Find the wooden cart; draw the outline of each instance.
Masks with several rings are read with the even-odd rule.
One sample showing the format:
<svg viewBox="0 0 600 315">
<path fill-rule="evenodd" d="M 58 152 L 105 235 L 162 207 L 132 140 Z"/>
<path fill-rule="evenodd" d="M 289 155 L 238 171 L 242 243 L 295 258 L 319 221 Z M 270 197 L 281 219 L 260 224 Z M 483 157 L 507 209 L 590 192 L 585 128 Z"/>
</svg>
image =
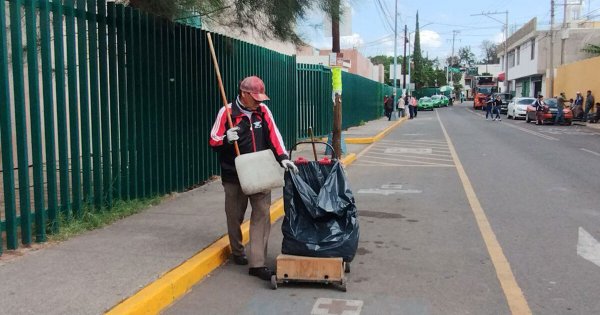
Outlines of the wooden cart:
<svg viewBox="0 0 600 315">
<path fill-rule="evenodd" d="M 349 264 L 344 262 L 341 257 L 327 258 L 287 255 L 282 254 L 276 258 L 276 274 L 271 277 L 271 285 L 272 289 L 277 289 L 278 285 L 293 282 L 301 282 L 330 284 L 346 293 L 346 284 L 345 273 L 350 271 Z"/>
<path fill-rule="evenodd" d="M 339 257 L 324 258 L 281 254 L 276 259 L 276 274 L 271 277 L 271 283 L 272 289 L 277 289 L 278 285 L 293 282 L 301 282 L 331 284 L 342 291 L 346 292 L 346 280 L 344 274 L 350 272 L 350 264 L 343 261 L 343 258 Z M 292 157 L 292 153 L 299 144 L 311 144 L 313 151 L 315 161 L 318 161 L 315 144 L 320 143 L 329 147 L 332 153 L 332 159 L 336 159 L 335 151 L 331 145 L 325 142 L 315 141 L 312 135 L 312 130 L 310 127 L 308 131 L 311 141 L 304 141 L 296 143 L 290 151 L 290 160 Z"/>
</svg>

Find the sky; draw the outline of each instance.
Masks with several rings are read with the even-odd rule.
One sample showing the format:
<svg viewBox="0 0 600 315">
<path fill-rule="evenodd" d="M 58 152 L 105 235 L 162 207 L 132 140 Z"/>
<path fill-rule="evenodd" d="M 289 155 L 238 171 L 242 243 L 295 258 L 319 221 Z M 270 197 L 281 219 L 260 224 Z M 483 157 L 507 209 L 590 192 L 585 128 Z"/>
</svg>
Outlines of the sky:
<svg viewBox="0 0 600 315">
<path fill-rule="evenodd" d="M 503 26 L 505 19 L 504 11 L 508 11 L 509 32 L 518 29 L 534 17 L 538 17 L 538 29 L 550 29 L 550 0 L 454 0 L 450 1 L 438 0 L 398 0 L 398 38 L 397 55 L 403 55 L 402 41 L 405 23 L 409 33 L 414 31 L 417 11 L 419 16 L 421 47 L 424 55 L 442 60 L 452 54 L 453 34 L 455 55 L 459 48 L 469 46 L 479 60 L 483 56 L 481 44 L 485 39 L 498 43 L 503 41 Z M 346 11 L 351 13 L 351 31 L 348 27 L 348 36 L 341 37 L 340 43 L 342 48 L 356 48 L 365 56 L 385 55 L 394 56 L 394 16 L 396 0 L 346 0 L 348 8 Z M 307 18 L 299 23 L 299 30 L 307 42 L 314 47 L 321 49 L 331 49 L 331 40 L 324 28 L 330 27 L 327 22 L 323 23 L 323 14 L 315 11 L 308 14 Z M 600 0 L 583 0 L 582 15 L 590 14 L 593 20 L 600 20 Z M 561 23 L 563 19 L 563 1 L 559 0 L 555 8 L 555 23 Z M 471 16 L 475 14 L 487 13 L 489 12 L 503 12 L 492 16 Z M 412 33 L 411 44 L 415 37 Z"/>
</svg>

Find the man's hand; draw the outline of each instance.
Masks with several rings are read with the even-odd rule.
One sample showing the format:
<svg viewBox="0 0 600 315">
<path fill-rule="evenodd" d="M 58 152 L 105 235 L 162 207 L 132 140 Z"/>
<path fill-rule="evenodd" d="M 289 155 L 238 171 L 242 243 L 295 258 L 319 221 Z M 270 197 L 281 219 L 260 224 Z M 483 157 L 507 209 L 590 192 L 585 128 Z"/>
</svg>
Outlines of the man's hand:
<svg viewBox="0 0 600 315">
<path fill-rule="evenodd" d="M 228 129 L 226 132 L 227 141 L 230 143 L 234 143 L 233 142 L 238 140 L 239 138 L 237 131 L 240 129 L 238 126 L 235 126 L 235 127 Z"/>
<path fill-rule="evenodd" d="M 293 172 L 297 174 L 299 171 L 296 165 L 291 161 L 287 159 L 281 161 L 281 164 L 285 170 L 288 170 Z"/>
</svg>

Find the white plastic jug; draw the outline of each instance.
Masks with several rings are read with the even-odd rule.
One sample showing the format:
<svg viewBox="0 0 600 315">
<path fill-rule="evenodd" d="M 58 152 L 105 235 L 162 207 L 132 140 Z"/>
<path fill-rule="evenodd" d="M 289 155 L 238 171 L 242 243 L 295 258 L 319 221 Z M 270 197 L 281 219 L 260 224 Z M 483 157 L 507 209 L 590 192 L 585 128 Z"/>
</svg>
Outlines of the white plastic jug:
<svg viewBox="0 0 600 315">
<path fill-rule="evenodd" d="M 242 190 L 246 195 L 250 195 L 270 190 L 284 186 L 284 170 L 276 160 L 272 150 L 263 150 L 256 152 L 239 155 L 235 159 L 235 163 L 236 169 Z"/>
</svg>

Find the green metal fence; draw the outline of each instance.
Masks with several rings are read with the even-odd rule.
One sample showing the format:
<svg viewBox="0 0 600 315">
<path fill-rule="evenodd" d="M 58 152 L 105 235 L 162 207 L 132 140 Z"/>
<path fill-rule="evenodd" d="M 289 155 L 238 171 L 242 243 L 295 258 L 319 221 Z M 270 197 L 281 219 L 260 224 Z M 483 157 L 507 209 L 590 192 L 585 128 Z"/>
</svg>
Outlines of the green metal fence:
<svg viewBox="0 0 600 315">
<path fill-rule="evenodd" d="M 4 247 L 15 250 L 19 245 L 45 241 L 47 233 L 59 231 L 57 217 L 76 218 L 81 216 L 83 207 L 89 204 L 99 210 L 109 209 L 116 199 L 126 200 L 182 191 L 203 182 L 220 171 L 215 154 L 208 147 L 209 132 L 221 102 L 204 31 L 143 13 L 105 0 L 26 0 L 0 0 L 0 138 L 2 181 L 0 207 L 0 255 Z M 284 55 L 250 44 L 213 33 L 213 39 L 227 95 L 232 100 L 237 94 L 238 81 L 247 75 L 258 75 L 264 79 L 271 100 L 269 104 L 287 147 L 307 136 L 307 127 L 313 127 L 315 135 L 326 135 L 332 128 L 331 71 L 321 66 L 297 65 L 295 56 Z M 381 116 L 384 85 L 358 76 L 344 73 L 344 129 Z"/>
<path fill-rule="evenodd" d="M 204 181 L 219 171 L 215 156 L 207 144 L 211 127 L 221 102 L 206 40 L 206 33 L 199 29 L 174 23 L 103 0 L 27 1 L 12 0 L 0 2 L 0 108 L 3 191 L 2 229 L 7 249 L 15 249 L 21 243 L 43 242 L 47 232 L 57 231 L 58 210 L 68 217 L 79 217 L 84 204 L 110 207 L 114 199 L 132 199 L 183 190 Z M 296 101 L 296 64 L 294 56 L 287 56 L 253 45 L 214 34 L 214 40 L 228 98 L 236 97 L 238 80 L 249 75 L 260 75 L 264 80 L 271 100 L 270 105 L 285 142 L 291 145 L 297 138 Z"/>
<path fill-rule="evenodd" d="M 351 73 L 343 72 L 342 77 L 342 129 L 346 129 L 353 126 L 357 126 L 364 122 L 371 120 L 377 119 L 383 116 L 383 101 L 384 95 L 391 95 L 392 87 L 383 84 Z"/>
<path fill-rule="evenodd" d="M 328 134 L 332 129 L 333 120 L 332 93 L 332 77 L 331 70 L 321 65 L 305 64 L 297 64 L 297 111 L 298 117 L 297 124 L 297 138 L 308 138 L 308 128 L 312 127 L 314 136 L 323 136 Z"/>
</svg>

